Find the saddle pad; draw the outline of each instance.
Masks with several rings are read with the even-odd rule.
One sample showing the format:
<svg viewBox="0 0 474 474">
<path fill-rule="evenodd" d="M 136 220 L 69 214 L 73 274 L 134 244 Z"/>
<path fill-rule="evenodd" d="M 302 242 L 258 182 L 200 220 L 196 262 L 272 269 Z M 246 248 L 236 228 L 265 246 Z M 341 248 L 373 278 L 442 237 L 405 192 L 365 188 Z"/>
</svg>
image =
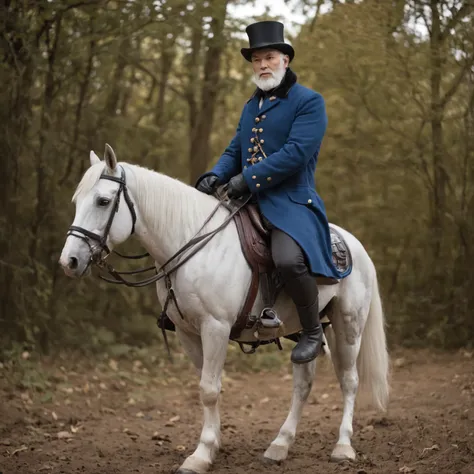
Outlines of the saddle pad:
<svg viewBox="0 0 474 474">
<path fill-rule="evenodd" d="M 349 249 L 344 239 L 340 233 L 334 229 L 335 228 L 330 227 L 330 231 L 332 252 L 332 256 L 333 262 L 337 270 L 341 273 L 343 277 L 352 270 L 352 257 Z"/>
</svg>

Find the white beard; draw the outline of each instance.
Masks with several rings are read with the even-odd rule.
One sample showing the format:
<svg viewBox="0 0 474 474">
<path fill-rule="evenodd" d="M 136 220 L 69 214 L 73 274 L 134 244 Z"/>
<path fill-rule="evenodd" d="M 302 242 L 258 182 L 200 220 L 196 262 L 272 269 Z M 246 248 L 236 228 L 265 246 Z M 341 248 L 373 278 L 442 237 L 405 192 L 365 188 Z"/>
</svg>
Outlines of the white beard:
<svg viewBox="0 0 474 474">
<path fill-rule="evenodd" d="M 266 91 L 273 89 L 279 85 L 282 81 L 286 73 L 286 68 L 282 65 L 278 70 L 274 71 L 267 71 L 273 75 L 268 78 L 260 78 L 259 75 L 254 73 L 252 77 L 252 80 L 261 90 Z"/>
</svg>

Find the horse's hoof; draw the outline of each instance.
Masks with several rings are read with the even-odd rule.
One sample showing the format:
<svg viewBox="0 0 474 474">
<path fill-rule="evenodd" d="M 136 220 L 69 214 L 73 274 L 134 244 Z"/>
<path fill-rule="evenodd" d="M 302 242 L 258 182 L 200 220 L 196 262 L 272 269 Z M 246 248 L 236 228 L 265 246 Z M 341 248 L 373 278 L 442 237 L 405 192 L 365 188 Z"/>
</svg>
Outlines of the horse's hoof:
<svg viewBox="0 0 474 474">
<path fill-rule="evenodd" d="M 281 465 L 282 461 L 283 460 L 277 460 L 262 456 L 261 459 L 262 463 L 269 466 Z"/>
<path fill-rule="evenodd" d="M 354 461 L 356 458 L 356 453 L 352 446 L 344 444 L 337 444 L 332 453 L 330 458 L 331 462 Z"/>
</svg>

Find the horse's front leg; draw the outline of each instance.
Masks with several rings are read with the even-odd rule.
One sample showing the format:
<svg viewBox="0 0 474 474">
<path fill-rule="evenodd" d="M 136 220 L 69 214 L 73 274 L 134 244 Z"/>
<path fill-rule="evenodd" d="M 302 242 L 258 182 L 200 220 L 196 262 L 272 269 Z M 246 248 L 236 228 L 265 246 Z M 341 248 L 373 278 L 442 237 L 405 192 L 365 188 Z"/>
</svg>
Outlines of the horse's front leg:
<svg viewBox="0 0 474 474">
<path fill-rule="evenodd" d="M 186 355 L 190 358 L 193 364 L 196 367 L 199 377 L 201 374 L 203 362 L 203 357 L 202 342 L 201 338 L 198 334 L 194 334 L 186 331 L 182 329 L 178 326 L 176 326 L 176 334 Z"/>
<path fill-rule="evenodd" d="M 220 443 L 220 416 L 218 408 L 218 399 L 221 389 L 221 376 L 226 357 L 227 347 L 229 339 L 230 329 L 229 325 L 215 320 L 212 318 L 203 323 L 201 333 L 203 356 L 203 361 L 200 384 L 200 392 L 204 415 L 204 420 L 199 443 L 194 453 L 187 458 L 179 469 L 177 474 L 204 473 L 209 469 L 213 462 L 218 451 Z"/>
<path fill-rule="evenodd" d="M 264 459 L 270 462 L 279 462 L 285 460 L 288 454 L 289 448 L 295 439 L 297 427 L 301 417 L 303 408 L 311 390 L 315 373 L 316 365 L 316 359 L 306 364 L 293 364 L 293 394 L 289 413 L 277 436 L 265 452 Z"/>
</svg>

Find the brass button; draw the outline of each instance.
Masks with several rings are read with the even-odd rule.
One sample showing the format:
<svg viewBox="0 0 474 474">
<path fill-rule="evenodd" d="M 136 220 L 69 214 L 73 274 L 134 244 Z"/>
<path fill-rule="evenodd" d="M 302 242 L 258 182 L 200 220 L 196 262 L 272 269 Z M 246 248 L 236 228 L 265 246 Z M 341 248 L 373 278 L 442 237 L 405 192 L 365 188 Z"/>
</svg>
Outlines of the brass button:
<svg viewBox="0 0 474 474">
<path fill-rule="evenodd" d="M 264 158 L 260 157 L 259 156 L 258 161 L 262 161 L 263 159 Z"/>
<path fill-rule="evenodd" d="M 267 177 L 267 181 L 271 182 L 270 181 L 273 179 L 271 177 Z"/>
<path fill-rule="evenodd" d="M 250 153 L 254 150 L 252 148 L 248 148 L 248 152 Z"/>
<path fill-rule="evenodd" d="M 252 128 L 252 132 L 256 132 L 258 130 L 256 128 Z"/>
<path fill-rule="evenodd" d="M 260 121 L 259 117 L 256 117 L 255 120 L 256 124 L 257 123 Z"/>
<path fill-rule="evenodd" d="M 252 137 L 250 140 L 251 143 L 254 143 L 255 142 L 255 138 Z"/>
<path fill-rule="evenodd" d="M 258 150 L 258 146 L 255 146 L 253 149 L 254 152 L 257 152 Z"/>
<path fill-rule="evenodd" d="M 254 175 L 253 174 L 252 179 L 256 179 L 256 175 Z"/>
<path fill-rule="evenodd" d="M 264 142 L 263 138 L 262 140 L 261 138 L 260 143 L 263 144 Z"/>
<path fill-rule="evenodd" d="M 259 131 L 261 134 L 263 132 L 263 128 L 260 128 Z"/>
<path fill-rule="evenodd" d="M 312 200 L 310 199 L 308 199 L 308 204 L 311 204 L 312 202 Z"/>
<path fill-rule="evenodd" d="M 256 185 L 257 189 L 258 188 L 261 186 L 258 182 Z"/>
<path fill-rule="evenodd" d="M 266 119 L 266 115 L 263 115 L 262 118 L 262 120 L 265 120 Z"/>
</svg>

